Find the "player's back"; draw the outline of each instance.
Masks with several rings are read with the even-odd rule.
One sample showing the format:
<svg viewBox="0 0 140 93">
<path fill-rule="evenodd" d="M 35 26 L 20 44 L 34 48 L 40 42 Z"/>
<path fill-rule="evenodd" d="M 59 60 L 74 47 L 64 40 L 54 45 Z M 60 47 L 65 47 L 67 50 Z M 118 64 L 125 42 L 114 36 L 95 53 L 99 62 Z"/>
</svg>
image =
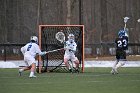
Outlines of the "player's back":
<svg viewBox="0 0 140 93">
<path fill-rule="evenodd" d="M 123 48 L 125 50 L 129 49 L 128 48 L 128 37 L 127 36 L 123 36 L 122 38 Z"/>
<path fill-rule="evenodd" d="M 35 57 L 38 52 L 40 52 L 39 47 L 36 43 L 29 42 L 31 43 L 27 43 L 24 47 L 25 54 L 24 55 Z"/>
<path fill-rule="evenodd" d="M 116 49 L 120 49 L 119 50 L 123 49 L 123 47 L 122 38 L 119 38 L 119 37 L 115 39 Z"/>
</svg>

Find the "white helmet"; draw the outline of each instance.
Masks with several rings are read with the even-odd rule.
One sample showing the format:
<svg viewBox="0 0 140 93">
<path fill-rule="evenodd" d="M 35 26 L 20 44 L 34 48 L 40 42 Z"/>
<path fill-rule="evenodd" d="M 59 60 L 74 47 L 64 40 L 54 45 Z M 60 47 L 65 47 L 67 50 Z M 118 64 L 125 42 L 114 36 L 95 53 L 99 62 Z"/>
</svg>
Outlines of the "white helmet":
<svg viewBox="0 0 140 93">
<path fill-rule="evenodd" d="M 38 38 L 35 36 L 31 36 L 30 41 L 36 41 L 34 42 L 38 43 Z"/>
<path fill-rule="evenodd" d="M 73 34 L 69 34 L 68 39 L 74 39 L 74 35 Z"/>
<path fill-rule="evenodd" d="M 69 42 L 73 43 L 75 38 L 73 34 L 69 34 L 68 38 Z"/>
</svg>

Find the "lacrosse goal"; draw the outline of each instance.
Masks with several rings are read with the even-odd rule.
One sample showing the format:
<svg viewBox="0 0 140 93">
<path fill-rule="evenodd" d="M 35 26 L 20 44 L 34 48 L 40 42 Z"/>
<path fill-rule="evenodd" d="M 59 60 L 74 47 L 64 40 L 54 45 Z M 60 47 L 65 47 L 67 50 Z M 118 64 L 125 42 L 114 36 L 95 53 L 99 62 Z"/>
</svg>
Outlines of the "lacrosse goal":
<svg viewBox="0 0 140 93">
<path fill-rule="evenodd" d="M 67 41 L 67 36 L 71 33 L 75 35 L 75 41 L 77 44 L 77 50 L 75 54 L 78 58 L 80 62 L 80 71 L 83 72 L 84 70 L 84 25 L 39 25 L 39 45 L 42 51 L 47 51 L 56 50 L 58 49 L 58 51 L 51 52 L 41 58 L 42 57 L 39 57 L 38 66 L 39 73 L 49 71 L 49 72 L 56 71 L 63 71 L 65 70 L 66 72 L 66 68 L 63 62 L 64 50 L 59 50 L 60 49 L 64 47 L 64 44 L 56 39 L 55 37 L 56 33 L 60 32 L 61 30 L 65 35 Z"/>
</svg>

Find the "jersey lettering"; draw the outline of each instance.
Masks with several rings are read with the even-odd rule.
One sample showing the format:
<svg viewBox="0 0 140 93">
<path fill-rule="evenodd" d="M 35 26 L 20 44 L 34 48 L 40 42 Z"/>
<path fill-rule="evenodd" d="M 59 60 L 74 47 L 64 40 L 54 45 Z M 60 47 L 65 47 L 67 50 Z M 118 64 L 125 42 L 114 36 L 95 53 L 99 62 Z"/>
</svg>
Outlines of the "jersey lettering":
<svg viewBox="0 0 140 93">
<path fill-rule="evenodd" d="M 121 48 L 123 43 L 122 42 L 121 40 L 117 41 L 118 44 L 116 45 Z"/>
<path fill-rule="evenodd" d="M 117 38 L 116 40 L 117 48 L 120 49 L 126 50 L 128 47 L 128 38 L 124 37 L 125 38 Z"/>
<path fill-rule="evenodd" d="M 30 50 L 32 46 L 32 44 L 28 46 L 27 51 L 31 51 Z"/>
</svg>

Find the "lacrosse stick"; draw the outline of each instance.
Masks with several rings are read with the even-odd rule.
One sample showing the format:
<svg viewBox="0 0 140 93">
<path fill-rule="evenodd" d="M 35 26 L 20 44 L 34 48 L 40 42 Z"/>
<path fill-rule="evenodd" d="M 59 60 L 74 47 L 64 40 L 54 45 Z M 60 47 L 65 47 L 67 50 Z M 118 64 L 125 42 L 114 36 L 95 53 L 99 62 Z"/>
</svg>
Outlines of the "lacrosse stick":
<svg viewBox="0 0 140 93">
<path fill-rule="evenodd" d="M 62 32 L 57 32 L 55 36 L 56 39 L 62 43 L 65 43 L 65 34 Z"/>
<path fill-rule="evenodd" d="M 140 19 L 138 19 L 137 22 L 140 22 Z"/>
<path fill-rule="evenodd" d="M 126 24 L 130 18 L 128 17 L 124 17 L 124 21 L 125 25 L 124 27 L 125 35 L 128 36 L 128 29 L 126 28 L 127 26 L 127 24 Z"/>
<path fill-rule="evenodd" d="M 55 34 L 55 38 L 62 43 L 65 42 L 65 36 L 63 32 L 58 32 Z M 47 53 L 55 52 L 60 50 L 64 50 L 64 48 L 59 48 L 61 49 L 50 50 L 52 51 L 47 51 Z"/>
<path fill-rule="evenodd" d="M 128 17 L 124 17 L 124 21 L 125 25 L 124 28 L 124 32 L 126 29 L 126 24 L 130 18 Z"/>
<path fill-rule="evenodd" d="M 46 51 L 46 53 L 50 53 L 62 50 L 64 50 L 64 48 L 59 48 L 61 49 L 50 50 L 52 51 Z"/>
</svg>

